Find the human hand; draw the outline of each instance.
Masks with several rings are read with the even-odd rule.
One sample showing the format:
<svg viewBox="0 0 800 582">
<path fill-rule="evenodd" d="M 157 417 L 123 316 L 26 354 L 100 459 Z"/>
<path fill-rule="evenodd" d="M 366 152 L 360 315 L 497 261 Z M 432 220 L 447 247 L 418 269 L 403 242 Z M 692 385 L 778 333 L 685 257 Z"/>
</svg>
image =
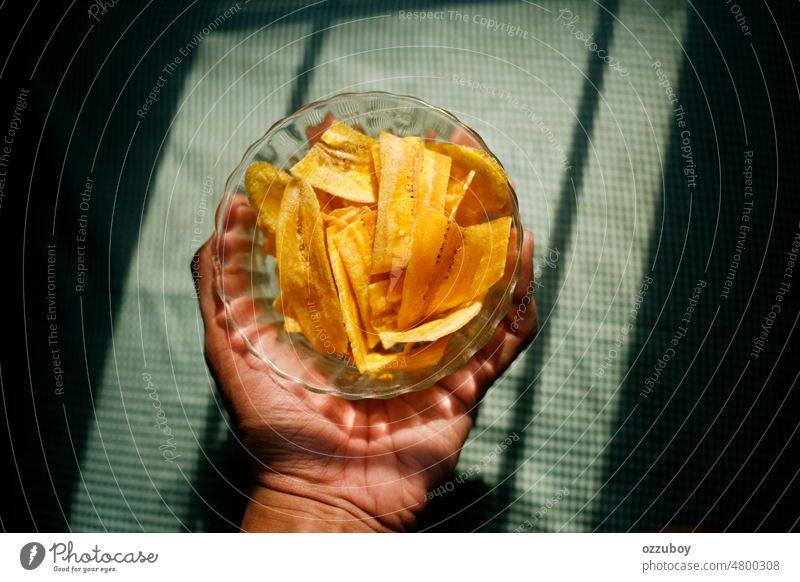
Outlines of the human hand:
<svg viewBox="0 0 800 582">
<path fill-rule="evenodd" d="M 493 382 L 533 338 L 538 324 L 533 296 L 533 240 L 529 232 L 524 233 L 521 274 L 510 310 L 486 346 L 473 356 L 462 369 L 425 390 L 386 400 L 349 400 L 313 393 L 272 373 L 247 348 L 244 338 L 232 329 L 215 288 L 215 272 L 212 262 L 212 248 L 215 244 L 221 261 L 221 282 L 225 289 L 248 289 L 250 274 L 243 265 L 252 243 L 247 233 L 254 227 L 255 213 L 242 195 L 234 199 L 223 221 L 225 228 L 221 240 L 213 237 L 196 253 L 192 266 L 205 328 L 205 354 L 209 366 L 233 416 L 252 461 L 253 489 L 241 528 L 246 531 L 406 531 L 412 529 L 425 505 L 426 495 L 452 472 L 471 427 L 478 403 Z M 243 335 L 259 343 L 263 350 L 280 358 L 274 326 L 254 322 L 241 326 Z M 230 306 L 234 312 L 252 320 L 253 300 L 241 297 Z"/>
</svg>

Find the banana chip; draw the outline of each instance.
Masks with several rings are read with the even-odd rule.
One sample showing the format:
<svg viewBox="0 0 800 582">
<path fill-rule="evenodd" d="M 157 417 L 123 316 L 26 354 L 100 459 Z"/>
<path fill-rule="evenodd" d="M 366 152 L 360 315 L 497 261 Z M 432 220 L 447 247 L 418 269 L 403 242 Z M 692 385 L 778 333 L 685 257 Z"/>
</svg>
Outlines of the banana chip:
<svg viewBox="0 0 800 582">
<path fill-rule="evenodd" d="M 444 354 L 449 338 L 445 337 L 433 343 L 405 352 L 386 354 L 372 352 L 367 355 L 366 362 L 367 370 L 388 372 L 395 371 L 410 371 L 428 368 L 440 362 Z"/>
<path fill-rule="evenodd" d="M 460 329 L 475 317 L 480 311 L 483 305 L 482 301 L 474 301 L 439 318 L 420 325 L 410 330 L 393 332 L 387 331 L 379 333 L 382 345 L 386 349 L 390 349 L 399 343 L 418 342 L 429 342 L 437 340 Z"/>
<path fill-rule="evenodd" d="M 322 217 L 314 190 L 307 182 L 293 178 L 286 187 L 280 209 L 276 234 L 277 262 L 279 269 L 279 284 L 283 309 L 296 319 L 306 338 L 320 353 L 341 356 L 348 354 L 348 339 L 345 331 L 341 306 L 332 274 L 325 243 Z"/>
<path fill-rule="evenodd" d="M 424 151 L 423 139 L 416 137 L 400 138 L 384 132 L 380 137 L 381 178 L 380 182 L 378 211 L 371 274 L 378 274 L 392 272 L 395 279 L 400 270 L 405 268 L 410 255 L 414 205 L 420 191 L 420 173 Z"/>
<path fill-rule="evenodd" d="M 371 329 L 376 332 L 396 329 L 398 312 L 402 297 L 402 290 L 403 276 L 393 288 L 390 288 L 391 283 L 388 278 L 370 284 L 368 290 L 370 306 L 370 321 Z"/>
<path fill-rule="evenodd" d="M 434 284 L 434 290 L 427 314 L 444 312 L 462 304 L 472 301 L 483 294 L 502 277 L 505 269 L 511 221 L 510 217 L 503 217 L 490 222 L 474 225 L 462 229 L 462 240 L 446 269 L 440 273 L 438 280 Z"/>
<path fill-rule="evenodd" d="M 331 124 L 321 136 L 321 141 L 325 144 L 341 152 L 350 156 L 354 161 L 364 164 L 368 164 L 372 157 L 371 148 L 376 142 L 376 141 L 363 133 L 337 120 L 333 120 Z"/>
<path fill-rule="evenodd" d="M 349 340 L 353 361 L 361 373 L 367 370 L 366 360 L 367 348 L 364 332 L 354 294 L 348 275 L 336 245 L 328 243 L 328 250 L 332 272 L 338 293 L 345 330 Z M 335 237 L 335 233 L 329 232 L 328 238 Z"/>
<path fill-rule="evenodd" d="M 383 279 L 370 284 L 368 290 L 371 316 L 373 320 L 391 314 L 396 318 L 396 312 L 399 305 L 399 301 L 396 294 L 390 294 L 389 287 L 389 279 Z"/>
<path fill-rule="evenodd" d="M 475 170 L 470 170 L 464 177 L 460 172 L 452 175 L 448 184 L 447 189 L 445 208 L 445 214 L 451 218 L 455 219 L 459 207 L 470 187 L 475 175 Z"/>
<path fill-rule="evenodd" d="M 441 273 L 452 263 L 452 259 L 461 241 L 461 233 L 457 224 L 432 208 L 428 207 L 420 207 L 417 214 L 411 256 L 404 278 L 402 298 L 397 316 L 397 325 L 400 330 L 407 329 L 423 318 L 432 298 L 431 285 L 436 281 L 437 273 Z"/>
<path fill-rule="evenodd" d="M 303 333 L 302 328 L 297 320 L 291 316 L 284 315 L 284 330 L 288 333 Z"/>
<path fill-rule="evenodd" d="M 510 235 L 511 217 L 502 217 L 487 223 L 472 226 L 465 229 L 464 240 L 465 245 L 470 244 L 480 248 L 480 258 L 470 284 L 471 292 L 466 300 L 471 300 L 484 294 L 501 279 L 505 271 L 507 259 L 507 253 Z"/>
<path fill-rule="evenodd" d="M 338 201 L 339 199 L 332 195 L 318 188 L 314 188 L 320 208 L 323 214 L 330 213 L 335 210 L 340 208 Z"/>
<path fill-rule="evenodd" d="M 334 234 L 346 228 L 357 220 L 358 217 L 369 209 L 364 207 L 351 206 L 347 206 L 342 208 L 334 210 L 329 213 L 323 213 L 323 219 L 328 231 L 332 228 Z"/>
<path fill-rule="evenodd" d="M 468 226 L 484 222 L 488 216 L 500 210 L 505 206 L 508 196 L 508 182 L 505 172 L 493 156 L 486 152 L 472 147 L 432 141 L 426 144 L 429 149 L 448 156 L 452 159 L 451 177 L 459 183 L 464 184 L 470 171 L 474 170 L 475 174 L 471 183 L 458 203 L 455 218 L 460 225 Z"/>
<path fill-rule="evenodd" d="M 377 199 L 377 180 L 373 163 L 372 152 L 373 139 L 335 120 L 332 125 L 324 132 L 319 142 L 310 149 L 306 156 L 293 166 L 290 171 L 293 175 L 307 180 L 311 185 L 332 195 L 349 201 L 361 203 L 375 203 Z"/>
<path fill-rule="evenodd" d="M 448 187 L 452 162 L 451 158 L 429 149 L 425 149 L 423 155 L 420 183 L 420 192 L 417 207 L 426 207 L 443 213 L 448 192 Z"/>
<path fill-rule="evenodd" d="M 380 183 L 381 176 L 380 153 L 380 146 L 378 142 L 374 142 L 371 147 L 371 151 L 373 163 L 376 178 Z"/>
<path fill-rule="evenodd" d="M 291 176 L 267 162 L 257 162 L 248 167 L 245 176 L 245 190 L 251 206 L 257 210 L 257 223 L 265 238 L 263 249 L 267 254 L 275 255 L 275 234 L 282 197 L 286 186 L 290 180 Z"/>
<path fill-rule="evenodd" d="M 369 290 L 370 270 L 372 259 L 372 249 L 376 217 L 376 211 L 364 208 L 352 223 L 342 230 L 329 236 L 329 246 L 336 246 L 353 291 L 357 304 L 360 317 L 367 335 L 367 342 L 371 348 L 377 343 L 378 338 L 370 324 L 370 309 Z"/>
<path fill-rule="evenodd" d="M 283 328 L 288 333 L 302 333 L 302 329 L 298 321 L 289 313 L 288 307 L 284 309 L 284 307 L 281 295 L 278 295 L 273 302 L 273 308 L 284 317 Z"/>
</svg>

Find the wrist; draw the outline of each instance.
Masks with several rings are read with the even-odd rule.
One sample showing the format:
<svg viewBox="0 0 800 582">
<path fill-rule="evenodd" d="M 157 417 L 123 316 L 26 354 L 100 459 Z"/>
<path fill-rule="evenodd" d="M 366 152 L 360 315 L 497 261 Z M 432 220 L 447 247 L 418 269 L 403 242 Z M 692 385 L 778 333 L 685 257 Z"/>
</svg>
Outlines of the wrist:
<svg viewBox="0 0 800 582">
<path fill-rule="evenodd" d="M 256 484 L 251 492 L 250 498 L 241 526 L 242 532 L 338 532 L 369 533 L 395 531 L 348 501 L 337 498 L 322 498 L 298 487 L 299 491 L 291 491 Z"/>
</svg>

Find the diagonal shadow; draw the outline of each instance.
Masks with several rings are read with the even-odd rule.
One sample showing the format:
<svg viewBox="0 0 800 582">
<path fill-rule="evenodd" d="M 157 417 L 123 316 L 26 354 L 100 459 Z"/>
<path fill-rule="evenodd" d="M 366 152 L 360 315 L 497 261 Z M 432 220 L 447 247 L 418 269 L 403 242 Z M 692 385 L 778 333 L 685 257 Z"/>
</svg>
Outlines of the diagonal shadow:
<svg viewBox="0 0 800 582">
<path fill-rule="evenodd" d="M 501 531 L 504 526 L 504 514 L 515 501 L 517 472 L 523 469 L 524 455 L 529 448 L 530 436 L 524 429 L 529 425 L 534 405 L 534 381 L 527 385 L 519 383 L 509 430 L 520 434 L 520 441 L 504 452 L 499 473 L 504 480 L 489 494 L 485 485 L 479 484 L 457 489 L 446 497 L 460 497 L 460 501 L 449 499 L 443 502 L 431 500 L 429 512 L 432 517 L 428 521 L 440 520 L 431 531 L 468 531 L 479 527 L 491 531 Z M 590 141 L 598 108 L 606 67 L 604 61 L 590 53 L 577 111 L 577 118 L 572 134 L 568 160 L 571 165 L 565 172 L 560 189 L 559 201 L 550 230 L 552 235 L 548 246 L 559 250 L 561 257 L 567 257 L 585 171 L 589 163 Z M 551 336 L 548 321 L 557 308 L 557 294 L 564 282 L 564 269 L 562 260 L 548 271 L 547 283 L 536 288 L 536 298 L 541 328 L 532 347 L 524 356 L 524 378 L 538 378 Z M 613 35 L 614 17 L 618 7 L 618 0 L 605 0 L 598 5 L 598 18 L 593 37 L 599 50 L 607 50 Z M 482 525 L 483 518 L 488 515 L 494 516 L 490 521 Z M 469 508 L 456 513 L 458 506 Z"/>
<path fill-rule="evenodd" d="M 585 173 L 590 162 L 590 142 L 598 109 L 606 69 L 605 62 L 591 52 L 588 57 L 588 66 L 577 111 L 577 119 L 572 135 L 569 155 L 570 167 L 565 173 L 560 190 L 559 204 L 550 231 L 552 235 L 549 243 L 550 247 L 557 249 L 562 257 L 569 256 L 570 241 L 577 215 L 578 203 Z M 517 472 L 522 469 L 522 457 L 529 448 L 529 433 L 523 429 L 529 425 L 534 403 L 534 382 L 528 385 L 520 383 L 510 430 L 517 430 L 521 440 L 503 458 L 500 474 L 508 478 L 498 487 L 495 504 L 499 511 L 491 523 L 498 525 L 503 512 L 515 501 Z M 537 288 L 536 299 L 540 321 L 543 325 L 535 341 L 534 347 L 527 353 L 524 361 L 525 377 L 539 379 L 544 357 L 552 340 L 548 322 L 557 308 L 557 295 L 564 282 L 565 267 L 560 260 L 548 273 L 546 284 Z M 605 0 L 598 7 L 598 17 L 594 38 L 599 50 L 608 50 L 613 35 L 614 19 L 619 4 L 618 0 Z"/>
<path fill-rule="evenodd" d="M 140 216 L 147 174 L 143 172 L 125 173 L 125 187 L 117 199 L 113 195 L 119 172 L 117 161 L 125 156 L 128 143 L 114 137 L 132 134 L 137 118 L 129 109 L 112 113 L 102 148 L 96 147 L 110 108 L 107 94 L 97 95 L 116 76 L 107 68 L 99 74 L 91 93 L 91 82 L 114 43 L 143 7 L 120 7 L 116 15 L 100 24 L 88 22 L 84 11 L 69 12 L 52 38 L 41 36 L 51 44 L 37 66 L 38 51 L 29 46 L 17 63 L 19 77 L 31 87 L 32 103 L 26 130 L 30 139 L 18 156 L 38 157 L 32 179 L 31 203 L 25 233 L 25 294 L 29 299 L 23 316 L 28 339 L 28 370 L 18 369 L 17 385 L 31 390 L 13 393 L 15 451 L 22 477 L 21 490 L 31 500 L 30 513 L 20 517 L 13 529 L 55 531 L 68 530 L 73 494 L 83 481 L 79 469 L 93 417 L 93 402 L 97 391 L 89 382 L 98 378 L 110 344 L 110 318 L 120 300 L 118 283 L 127 272 L 139 222 L 128 218 Z M 82 213 L 77 206 L 89 175 L 94 183 L 87 223 L 91 233 L 83 245 L 85 264 L 92 266 L 83 290 L 78 294 L 75 274 L 77 225 Z M 38 298 L 47 296 L 49 256 L 45 244 L 55 244 L 54 265 L 58 343 L 50 346 L 48 308 Z M 132 73 L 150 38 L 139 36 L 137 41 L 118 46 L 110 65 Z M 152 81 L 154 67 L 164 66 L 161 44 L 133 75 L 133 85 L 144 86 Z M 34 15 L 30 28 L 54 29 L 61 15 L 56 11 L 42 11 Z M 55 395 L 52 347 L 58 347 L 58 360 L 63 371 L 64 395 Z M 154 163 L 152 147 L 143 151 L 132 148 L 129 158 L 147 168 Z M 147 121 L 156 133 L 165 131 L 170 116 L 155 114 Z M 165 12 L 148 15 L 155 30 L 168 26 L 171 15 Z M 165 108 L 174 108 L 179 92 L 165 91 L 161 98 Z M 86 94 L 87 98 L 67 153 L 67 138 Z M 109 234 L 112 212 L 116 217 L 113 250 Z M 175 87 L 181 86 L 185 72 L 179 69 L 174 75 Z M 54 225 L 55 193 L 59 193 L 57 219 Z M 95 168 L 91 169 L 94 152 L 98 151 Z M 52 106 L 46 125 L 42 122 Z M 71 57 L 74 61 L 65 75 Z M 121 87 L 110 85 L 110 92 Z"/>
<path fill-rule="evenodd" d="M 787 531 L 797 526 L 797 412 L 800 400 L 795 356 L 782 349 L 797 321 L 798 299 L 787 298 L 764 352 L 756 359 L 749 356 L 765 315 L 771 310 L 786 262 L 785 252 L 797 230 L 797 198 L 776 196 L 780 184 L 786 191 L 796 187 L 797 168 L 789 149 L 777 145 L 794 139 L 797 116 L 776 117 L 783 95 L 766 93 L 762 78 L 772 87 L 788 74 L 780 58 L 773 58 L 768 40 L 754 50 L 708 6 L 700 8 L 703 21 L 691 12 L 680 76 L 676 81 L 699 173 L 696 189 L 688 189 L 682 152 L 684 137 L 673 117 L 666 159 L 660 218 L 664 231 L 655 230 L 650 241 L 649 259 L 654 282 L 642 307 L 629 350 L 630 355 L 613 440 L 604 461 L 604 480 L 592 512 L 595 528 L 602 531 L 721 531 Z M 655 372 L 684 317 L 698 280 L 708 281 L 685 334 L 662 371 Z M 745 222 L 744 174 L 746 151 L 752 151 L 757 196 Z M 770 22 L 754 10 L 747 14 L 751 21 L 768 29 Z M 720 293 L 731 274 L 733 256 L 738 256 L 727 298 Z M 749 229 L 738 250 L 742 223 Z M 731 66 L 731 81 L 719 50 Z"/>
</svg>

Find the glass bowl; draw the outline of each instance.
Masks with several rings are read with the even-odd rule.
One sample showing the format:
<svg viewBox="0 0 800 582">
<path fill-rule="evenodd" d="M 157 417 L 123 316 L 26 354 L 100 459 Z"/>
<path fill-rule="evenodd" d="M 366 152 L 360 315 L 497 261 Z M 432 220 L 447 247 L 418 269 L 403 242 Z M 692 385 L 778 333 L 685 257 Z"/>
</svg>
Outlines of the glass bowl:
<svg viewBox="0 0 800 582">
<path fill-rule="evenodd" d="M 348 361 L 317 352 L 301 334 L 284 332 L 282 322 L 282 315 L 274 309 L 273 302 L 278 293 L 275 258 L 260 251 L 265 238 L 256 225 L 239 228 L 235 236 L 245 238 L 234 246 L 241 251 L 224 251 L 231 256 L 221 256 L 223 245 L 211 245 L 216 274 L 216 289 L 225 308 L 229 324 L 242 339 L 247 349 L 264 364 L 265 372 L 299 384 L 312 391 L 350 399 L 387 398 L 429 387 L 443 377 L 455 372 L 489 341 L 496 327 L 508 311 L 519 275 L 521 258 L 522 230 L 517 198 L 512 186 L 509 182 L 507 202 L 502 210 L 487 217 L 491 219 L 509 215 L 512 220 L 506 266 L 503 276 L 490 290 L 479 314 L 451 336 L 443 357 L 431 368 L 411 371 L 399 370 L 361 373 Z M 215 225 L 217 240 L 231 233 L 225 221 L 235 197 L 243 195 L 245 171 L 253 162 L 266 161 L 286 171 L 304 156 L 321 130 L 332 118 L 354 126 L 374 139 L 384 130 L 399 136 L 418 136 L 425 139 L 471 145 L 492 154 L 480 136 L 450 113 L 414 97 L 379 92 L 341 94 L 309 104 L 276 123 L 258 140 L 250 146 L 226 182 Z M 243 269 L 249 276 L 249 285 L 227 284 L 225 273 L 228 268 Z"/>
</svg>

